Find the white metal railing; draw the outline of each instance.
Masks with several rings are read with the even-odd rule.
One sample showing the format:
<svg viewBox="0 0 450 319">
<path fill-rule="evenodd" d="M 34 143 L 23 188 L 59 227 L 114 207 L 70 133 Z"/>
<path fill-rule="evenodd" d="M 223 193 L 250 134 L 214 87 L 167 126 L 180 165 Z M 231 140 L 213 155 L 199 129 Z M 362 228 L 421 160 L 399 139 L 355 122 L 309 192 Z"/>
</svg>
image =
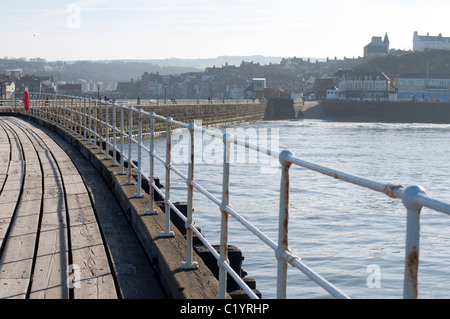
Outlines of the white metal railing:
<svg viewBox="0 0 450 319">
<path fill-rule="evenodd" d="M 11 109 L 13 112 L 16 108 L 20 107 L 23 107 L 23 103 L 15 98 L 13 97 L 9 99 L 0 99 L 0 112 L 4 111 L 6 109 Z"/>
<path fill-rule="evenodd" d="M 154 191 L 158 192 L 164 199 L 165 207 L 165 229 L 161 233 L 161 237 L 172 237 L 173 233 L 170 228 L 170 214 L 171 208 L 185 223 L 187 232 L 186 239 L 187 254 L 186 259 L 180 266 L 184 269 L 194 269 L 199 266 L 193 259 L 192 240 L 194 233 L 217 259 L 219 267 L 219 297 L 224 298 L 226 294 L 226 279 L 227 272 L 251 298 L 258 298 L 255 294 L 229 265 L 227 248 L 228 240 L 228 216 L 235 218 L 259 239 L 273 250 L 278 261 L 277 280 L 277 298 L 287 298 L 287 265 L 290 264 L 301 271 L 335 298 L 350 298 L 346 294 L 311 269 L 290 251 L 288 239 L 289 195 L 289 175 L 291 166 L 295 165 L 402 200 L 407 212 L 407 220 L 403 298 L 418 298 L 418 264 L 420 231 L 420 212 L 423 206 L 450 215 L 450 205 L 428 197 L 422 187 L 416 186 L 405 188 L 399 185 L 381 183 L 352 175 L 308 162 L 296 157 L 289 151 L 278 152 L 240 140 L 229 134 L 223 134 L 191 124 L 182 123 L 171 118 L 114 103 L 85 98 L 59 95 L 30 95 L 30 114 L 57 123 L 65 128 L 76 132 L 95 149 L 100 147 L 99 152 L 103 152 L 103 144 L 106 159 L 110 159 L 109 150 L 113 152 L 113 165 L 120 165 L 120 174 L 128 174 L 128 183 L 132 184 L 131 168 L 136 169 L 138 175 L 136 197 L 143 197 L 141 181 L 144 177 L 149 183 L 149 206 L 146 213 L 153 214 L 158 213 L 154 209 Z M 232 208 L 229 203 L 230 179 L 230 148 L 232 143 L 278 159 L 282 168 L 280 191 L 278 239 L 276 243 Z M 222 196 L 220 200 L 196 182 L 194 176 L 194 132 L 199 132 L 222 139 L 224 147 L 223 162 Z M 193 205 L 193 194 L 194 188 L 219 207 L 221 215 L 220 252 L 216 251 L 194 226 Z M 171 142 L 173 126 L 186 128 L 190 135 L 188 162 L 188 175 L 183 174 L 171 161 Z M 183 215 L 171 201 L 171 171 L 187 182 L 187 217 Z M 155 152 L 155 129 L 157 121 L 165 124 L 166 136 L 166 151 L 165 158 Z M 155 159 L 165 166 L 165 188 L 164 193 L 154 182 Z M 143 118 L 148 119 L 150 140 L 148 147 L 143 144 Z M 150 173 L 148 177 L 144 172 L 142 165 L 143 151 L 149 157 Z M 133 161 L 131 149 L 132 142 L 138 146 L 137 165 Z M 127 152 L 124 149 L 124 138 L 129 140 Z M 120 154 L 120 163 L 116 162 L 116 152 Z M 128 162 L 128 172 L 124 167 L 124 162 Z M 129 121 L 126 129 L 125 120 Z M 137 125 L 137 131 L 132 130 Z"/>
</svg>

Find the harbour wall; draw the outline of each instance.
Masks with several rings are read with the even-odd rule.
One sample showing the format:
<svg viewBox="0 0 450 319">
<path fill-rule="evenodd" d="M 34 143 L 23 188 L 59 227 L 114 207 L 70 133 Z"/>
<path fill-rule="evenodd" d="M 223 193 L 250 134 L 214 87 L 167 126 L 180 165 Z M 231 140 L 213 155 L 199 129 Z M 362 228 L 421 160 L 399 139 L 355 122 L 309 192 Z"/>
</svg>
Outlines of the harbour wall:
<svg viewBox="0 0 450 319">
<path fill-rule="evenodd" d="M 195 121 L 201 120 L 203 126 L 217 125 L 235 122 L 249 122 L 262 120 L 266 111 L 267 101 L 265 100 L 255 103 L 251 102 L 247 103 L 239 103 L 233 104 L 225 103 L 203 104 L 186 105 L 182 104 L 175 104 L 171 103 L 148 106 L 143 106 L 142 109 L 148 112 L 154 112 L 159 115 L 169 117 L 169 116 L 178 121 L 186 123 L 192 123 Z"/>
<path fill-rule="evenodd" d="M 371 122 L 373 121 L 397 123 L 423 123 L 450 124 L 450 103 L 412 102 L 399 102 L 351 101 L 323 100 L 322 105 L 323 119 L 328 120 L 355 121 Z"/>
<path fill-rule="evenodd" d="M 265 99 L 255 103 L 243 103 L 229 104 L 225 103 L 189 105 L 179 104 L 161 104 L 154 106 L 145 106 L 141 108 L 147 112 L 152 112 L 165 117 L 169 116 L 178 121 L 186 123 L 192 123 L 201 119 L 203 126 L 222 125 L 233 123 L 258 121 L 263 120 L 267 121 L 274 120 L 285 120 L 296 119 L 299 112 L 302 107 L 300 100 L 277 98 L 275 99 Z M 156 125 L 156 130 L 160 130 L 164 127 Z M 137 118 L 132 121 L 137 124 Z"/>
<path fill-rule="evenodd" d="M 278 99 L 268 99 L 266 102 L 265 112 L 264 116 L 264 120 L 268 121 L 271 120 L 285 120 L 296 119 L 299 113 L 302 108 L 303 103 L 298 99 L 286 99 L 280 98 Z"/>
</svg>

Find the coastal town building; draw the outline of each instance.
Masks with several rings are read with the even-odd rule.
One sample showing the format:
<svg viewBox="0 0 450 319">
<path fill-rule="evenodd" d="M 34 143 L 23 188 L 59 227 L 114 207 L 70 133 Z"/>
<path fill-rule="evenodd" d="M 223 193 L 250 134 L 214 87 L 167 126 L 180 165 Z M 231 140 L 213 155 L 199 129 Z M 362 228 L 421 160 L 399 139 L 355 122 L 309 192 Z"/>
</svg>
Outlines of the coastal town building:
<svg viewBox="0 0 450 319">
<path fill-rule="evenodd" d="M 381 101 L 385 101 L 389 100 L 389 93 L 392 89 L 392 81 L 387 75 L 382 72 L 373 72 L 358 71 L 350 73 L 346 72 L 343 73 L 339 88 L 327 88 L 327 98 L 337 99 L 354 100 Z"/>
<path fill-rule="evenodd" d="M 15 88 L 15 84 L 14 82 L 10 82 L 4 81 L 1 79 L 0 80 L 0 99 L 10 99 L 14 96 Z"/>
<path fill-rule="evenodd" d="M 416 73 L 401 74 L 397 80 L 397 99 L 400 101 L 434 102 L 450 102 L 450 74 L 438 74 Z"/>
<path fill-rule="evenodd" d="M 81 96 L 82 92 L 82 88 L 81 84 L 60 84 L 57 89 L 59 94 L 71 95 L 76 96 Z"/>
<path fill-rule="evenodd" d="M 389 48 L 390 44 L 387 33 L 386 32 L 384 39 L 381 37 L 376 36 L 372 37 L 372 39 L 371 43 L 370 43 L 364 47 L 364 56 L 365 58 L 369 58 L 382 55 L 388 55 L 389 53 Z"/>
<path fill-rule="evenodd" d="M 430 36 L 428 32 L 426 36 L 424 35 L 419 35 L 417 31 L 414 32 L 413 41 L 413 50 L 416 51 L 423 51 L 427 49 L 439 49 L 450 50 L 450 37 L 443 37 L 441 33 L 437 36 Z"/>
</svg>

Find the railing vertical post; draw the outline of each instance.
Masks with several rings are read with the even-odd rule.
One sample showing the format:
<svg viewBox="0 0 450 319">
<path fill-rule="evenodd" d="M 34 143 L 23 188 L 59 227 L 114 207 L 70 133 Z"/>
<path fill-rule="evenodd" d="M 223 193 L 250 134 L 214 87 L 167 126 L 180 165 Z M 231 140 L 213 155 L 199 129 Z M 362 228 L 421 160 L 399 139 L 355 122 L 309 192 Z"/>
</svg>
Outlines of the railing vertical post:
<svg viewBox="0 0 450 319">
<path fill-rule="evenodd" d="M 154 207 L 154 198 L 155 190 L 153 186 L 154 180 L 154 144 L 155 140 L 154 125 L 154 121 L 155 113 L 151 111 L 150 116 L 150 136 L 149 159 L 150 163 L 149 185 L 149 194 L 150 198 L 149 203 L 149 207 L 147 211 L 146 209 L 146 214 L 154 215 L 158 214 L 158 212 Z"/>
<path fill-rule="evenodd" d="M 102 101 L 100 98 L 99 103 L 99 112 L 98 116 L 99 124 L 99 149 L 98 154 L 103 154 L 104 152 L 103 148 L 104 144 L 103 139 L 103 124 L 104 126 L 103 118 Z"/>
<path fill-rule="evenodd" d="M 174 237 L 174 232 L 170 230 L 170 212 L 171 208 L 169 204 L 171 199 L 170 198 L 170 182 L 171 160 L 171 143 L 172 129 L 171 131 L 172 122 L 171 124 L 172 118 L 167 116 L 166 121 L 167 126 L 166 147 L 166 152 L 165 175 L 165 196 L 164 200 L 165 206 L 165 230 L 160 233 L 160 237 Z"/>
<path fill-rule="evenodd" d="M 63 100 L 62 107 L 63 105 L 61 114 L 62 113 L 63 126 L 67 131 L 68 129 L 68 113 L 66 105 L 66 96 L 63 96 L 62 98 Z"/>
<path fill-rule="evenodd" d="M 186 181 L 187 185 L 187 207 L 186 232 L 186 248 L 187 252 L 186 261 L 181 264 L 183 269 L 198 269 L 198 263 L 193 261 L 192 252 L 193 254 L 193 230 L 190 228 L 193 227 L 193 187 L 192 183 L 194 180 L 194 132 L 195 124 L 189 124 L 188 127 L 190 137 L 188 165 L 188 177 Z"/>
<path fill-rule="evenodd" d="M 222 193 L 222 201 L 220 206 L 221 216 L 220 252 L 220 257 L 218 262 L 219 272 L 219 299 L 225 299 L 227 287 L 227 271 L 223 264 L 225 263 L 229 263 L 228 256 L 228 213 L 226 209 L 229 204 L 230 171 L 230 142 L 233 138 L 231 134 L 227 133 L 223 135 L 224 150 L 223 157 L 223 170 Z"/>
<path fill-rule="evenodd" d="M 44 114 L 43 107 L 41 99 L 41 95 L 40 94 L 35 97 L 35 103 L 39 110 L 38 117 L 42 119 L 43 119 L 46 117 L 42 114 Z"/>
<path fill-rule="evenodd" d="M 92 144 L 91 137 L 92 119 L 92 115 L 91 100 L 93 99 L 89 99 L 88 108 L 88 143 L 86 144 L 90 145 Z"/>
<path fill-rule="evenodd" d="M 67 100 L 67 96 L 64 96 L 64 110 L 65 128 L 67 130 L 69 130 L 69 125 L 70 127 L 69 120 L 69 102 Z"/>
<path fill-rule="evenodd" d="M 109 160 L 110 159 L 109 148 L 109 137 L 110 133 L 109 122 L 109 110 L 108 105 L 109 103 L 106 99 L 105 102 L 105 150 L 106 154 L 104 158 L 105 160 Z"/>
<path fill-rule="evenodd" d="M 82 122 L 83 124 L 82 117 L 82 104 L 80 100 L 81 99 L 77 97 L 75 100 L 77 101 L 78 107 L 78 136 L 81 137 L 82 137 Z"/>
<path fill-rule="evenodd" d="M 144 197 L 144 193 L 143 195 L 141 191 L 142 181 L 142 113 L 143 109 L 139 108 L 138 113 L 138 164 L 137 189 L 137 193 L 135 193 L 133 197 L 140 198 Z"/>
<path fill-rule="evenodd" d="M 75 123 L 74 116 L 75 102 L 73 97 L 71 95 L 71 104 L 70 111 L 71 117 L 70 115 L 71 126 L 70 131 L 71 129 L 72 133 L 76 130 L 75 126 L 76 122 Z"/>
<path fill-rule="evenodd" d="M 64 108 L 65 120 L 66 124 L 65 126 L 66 130 L 70 131 L 70 124 L 69 120 L 70 114 L 69 107 L 70 105 L 67 96 L 64 96 Z"/>
<path fill-rule="evenodd" d="M 53 121 L 56 123 L 58 123 L 58 115 L 57 100 L 56 96 L 50 96 L 52 97 L 51 102 L 53 114 Z"/>
<path fill-rule="evenodd" d="M 129 107 L 129 126 L 128 135 L 129 139 L 128 152 L 128 180 L 126 183 L 126 185 L 134 185 L 134 183 L 131 179 L 132 161 L 132 140 L 133 120 L 133 109 L 130 105 Z"/>
<path fill-rule="evenodd" d="M 55 95 L 54 98 L 56 118 L 56 123 L 60 125 L 61 125 L 61 113 L 62 107 L 61 109 L 60 101 L 59 97 Z"/>
<path fill-rule="evenodd" d="M 114 99 L 113 104 L 113 122 L 112 126 L 113 132 L 113 161 L 112 166 L 114 167 L 118 166 L 117 161 L 117 139 L 117 135 L 116 131 L 117 129 L 116 108 L 116 104 Z"/>
<path fill-rule="evenodd" d="M 86 100 L 87 99 L 83 98 L 83 111 L 82 115 L 83 121 L 83 141 L 86 141 L 87 139 L 87 133 L 88 135 L 87 128 L 88 123 L 87 112 L 87 105 Z"/>
<path fill-rule="evenodd" d="M 36 103 L 39 107 L 39 117 L 42 119 L 46 118 L 45 117 L 45 112 L 41 94 L 40 93 L 38 97 L 36 97 Z"/>
<path fill-rule="evenodd" d="M 93 145 L 92 149 L 97 149 L 98 147 L 97 143 L 98 135 L 98 109 L 97 100 L 94 100 L 94 133 L 93 131 L 94 138 Z"/>
<path fill-rule="evenodd" d="M 423 188 L 419 186 L 412 186 L 405 189 L 402 199 L 402 201 L 407 210 L 406 237 L 405 259 L 404 286 L 403 297 L 406 299 L 417 299 L 418 295 L 418 277 L 419 255 L 420 233 L 420 213 L 422 206 L 415 203 L 414 200 L 417 194 L 426 194 Z"/>
<path fill-rule="evenodd" d="M 120 127 L 120 152 L 120 172 L 117 174 L 121 175 L 125 175 L 126 174 L 124 171 L 124 107 L 122 104 L 120 107 L 121 112 Z"/>
<path fill-rule="evenodd" d="M 276 250 L 277 264 L 277 299 L 286 299 L 287 295 L 287 262 L 282 256 L 285 251 L 290 251 L 288 243 L 288 232 L 289 210 L 289 170 L 292 163 L 286 159 L 293 154 L 289 151 L 282 151 L 279 156 L 279 160 L 282 166 L 282 170 L 280 190 L 279 224 L 278 245 Z"/>
<path fill-rule="evenodd" d="M 53 120 L 55 124 L 58 124 L 59 121 L 58 117 L 58 113 L 57 96 L 55 95 L 50 95 L 50 101 L 52 108 L 53 116 Z"/>
</svg>

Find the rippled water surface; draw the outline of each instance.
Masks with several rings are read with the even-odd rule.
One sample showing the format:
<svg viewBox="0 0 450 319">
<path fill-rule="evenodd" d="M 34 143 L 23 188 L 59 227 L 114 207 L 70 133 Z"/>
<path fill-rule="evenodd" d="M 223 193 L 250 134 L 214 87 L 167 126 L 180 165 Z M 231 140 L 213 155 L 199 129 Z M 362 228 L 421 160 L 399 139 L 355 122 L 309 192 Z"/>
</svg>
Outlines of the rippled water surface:
<svg viewBox="0 0 450 319">
<path fill-rule="evenodd" d="M 298 167 L 292 166 L 291 171 L 289 241 L 291 249 L 308 266 L 353 298 L 402 298 L 403 284 L 406 210 L 399 200 Z M 422 185 L 430 196 L 450 203 L 450 125 L 361 123 L 328 122 L 317 120 L 302 120 L 281 122 L 264 122 L 229 128 L 231 133 L 242 133 L 250 139 L 281 150 L 288 149 L 304 160 L 379 182 L 401 184 L 407 186 L 415 184 Z M 280 178 L 281 170 L 276 159 L 259 158 L 252 153 L 243 158 L 241 152 L 231 165 L 230 199 L 232 207 L 257 227 L 267 233 L 273 241 L 277 242 Z M 419 297 L 424 298 L 450 298 L 450 284 L 447 280 L 450 275 L 450 216 L 424 209 L 421 215 L 421 235 L 419 281 Z M 230 217 L 229 242 L 241 249 L 245 258 L 243 268 L 255 282 L 263 298 L 276 298 L 276 263 L 274 252 Z M 222 155 L 221 142 L 201 135 L 203 143 L 196 146 L 197 156 L 195 171 L 195 180 L 219 199 L 221 195 L 222 169 L 221 161 Z M 220 222 L 219 208 L 195 191 L 194 219 L 204 235 L 214 244 L 219 244 Z M 329 294 L 313 283 L 297 269 L 289 267 L 288 298 L 330 298 Z M 183 130 L 173 134 L 174 164 L 187 174 L 187 134 Z M 172 178 L 172 201 L 186 201 L 185 182 L 173 173 Z M 165 156 L 165 140 L 162 136 L 157 139 L 157 153 Z M 156 170 L 164 185 L 163 165 L 157 162 Z M 379 269 L 379 281 L 372 281 L 372 269 Z"/>
</svg>

